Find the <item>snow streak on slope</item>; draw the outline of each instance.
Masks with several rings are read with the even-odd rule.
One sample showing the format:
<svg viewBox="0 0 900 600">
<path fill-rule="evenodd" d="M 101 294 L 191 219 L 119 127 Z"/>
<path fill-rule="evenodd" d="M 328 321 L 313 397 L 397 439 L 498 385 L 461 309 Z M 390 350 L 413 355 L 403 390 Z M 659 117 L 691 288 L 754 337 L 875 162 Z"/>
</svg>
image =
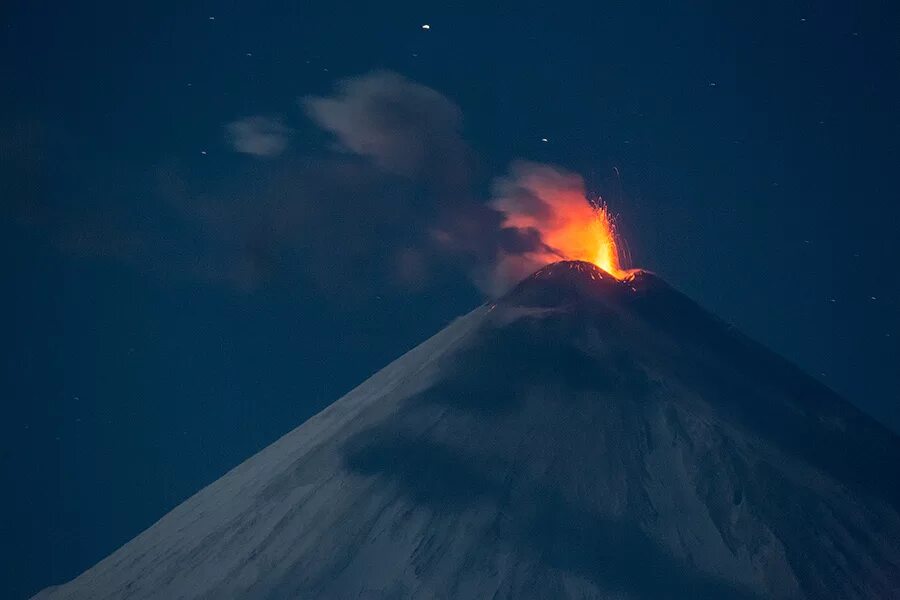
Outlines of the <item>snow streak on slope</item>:
<svg viewBox="0 0 900 600">
<path fill-rule="evenodd" d="M 497 303 L 477 309 L 392 364 L 314 418 L 194 496 L 125 546 L 69 584 L 43 592 L 39 598 L 481 598 L 564 597 L 587 598 L 891 598 L 900 595 L 900 488 L 893 473 L 900 458 L 898 438 L 784 361 L 732 331 L 652 275 L 639 272 L 623 282 L 586 263 L 566 262 L 544 267 Z"/>
</svg>

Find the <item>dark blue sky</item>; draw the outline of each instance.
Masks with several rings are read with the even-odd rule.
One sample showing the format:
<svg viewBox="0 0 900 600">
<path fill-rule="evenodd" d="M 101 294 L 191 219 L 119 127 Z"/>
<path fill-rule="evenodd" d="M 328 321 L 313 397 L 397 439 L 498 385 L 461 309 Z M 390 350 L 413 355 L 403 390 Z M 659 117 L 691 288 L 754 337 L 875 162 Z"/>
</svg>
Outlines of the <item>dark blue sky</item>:
<svg viewBox="0 0 900 600">
<path fill-rule="evenodd" d="M 0 540 L 0 589 L 13 599 L 72 577 L 128 540 L 190 494 L 312 415 L 385 364 L 482 300 L 468 270 L 448 260 L 418 264 L 409 280 L 382 266 L 415 250 L 432 217 L 490 196 L 490 182 L 516 158 L 550 163 L 575 172 L 618 213 L 635 265 L 649 268 L 714 312 L 788 358 L 894 429 L 900 429 L 900 278 L 895 267 L 900 253 L 900 116 L 900 20 L 894 3 L 761 2 L 757 3 L 521 3 L 509 11 L 408 5 L 262 2 L 49 3 L 11 2 L 0 9 L 3 92 L 0 96 L 0 185 L 6 298 L 3 418 L 0 422 Z M 461 131 L 438 150 L 465 143 L 464 186 L 455 167 L 412 177 L 383 174 L 363 158 L 335 151 L 335 137 L 310 119 L 301 98 L 334 95 L 338 80 L 388 70 L 443 94 L 461 113 Z M 274 129 L 275 146 L 249 146 L 256 154 L 238 151 L 226 125 L 254 116 Z"/>
</svg>

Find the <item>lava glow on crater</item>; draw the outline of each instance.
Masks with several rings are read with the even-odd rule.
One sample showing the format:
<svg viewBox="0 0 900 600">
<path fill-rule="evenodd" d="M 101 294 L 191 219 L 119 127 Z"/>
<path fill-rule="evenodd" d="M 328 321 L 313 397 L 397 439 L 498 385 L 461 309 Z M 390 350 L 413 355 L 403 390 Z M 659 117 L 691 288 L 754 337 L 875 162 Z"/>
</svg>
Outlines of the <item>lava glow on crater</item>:
<svg viewBox="0 0 900 600">
<path fill-rule="evenodd" d="M 537 264 L 549 264 L 563 260 L 577 260 L 592 263 L 618 279 L 624 278 L 628 273 L 621 266 L 619 242 L 613 218 L 605 205 L 596 206 L 588 203 L 581 194 L 570 199 L 557 197 L 553 199 L 554 210 L 551 218 L 521 212 L 507 211 L 504 225 L 510 227 L 535 229 L 540 232 L 544 247 L 529 256 Z"/>
</svg>

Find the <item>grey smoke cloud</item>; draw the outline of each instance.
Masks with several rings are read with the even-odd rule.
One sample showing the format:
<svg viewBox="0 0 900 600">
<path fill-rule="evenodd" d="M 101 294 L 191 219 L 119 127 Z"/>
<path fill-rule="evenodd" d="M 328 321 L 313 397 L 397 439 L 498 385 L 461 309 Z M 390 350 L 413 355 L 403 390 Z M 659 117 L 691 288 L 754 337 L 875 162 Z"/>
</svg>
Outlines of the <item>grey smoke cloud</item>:
<svg viewBox="0 0 900 600">
<path fill-rule="evenodd" d="M 322 128 L 333 133 L 343 149 L 369 158 L 386 171 L 409 176 L 428 175 L 427 170 L 438 166 L 438 160 L 457 162 L 467 150 L 460 134 L 462 115 L 457 105 L 434 89 L 411 81 L 396 73 L 380 71 L 356 77 L 347 78 L 338 82 L 336 94 L 329 97 L 308 96 L 301 101 L 311 119 Z"/>
<path fill-rule="evenodd" d="M 272 157 L 280 155 L 286 148 L 291 130 L 283 124 L 280 119 L 261 116 L 251 116 L 228 123 L 225 127 L 226 139 L 235 151 L 260 157 Z"/>
<path fill-rule="evenodd" d="M 579 175 L 557 166 L 521 160 L 512 162 L 506 174 L 494 178 L 489 206 L 501 214 L 504 226 L 499 230 L 500 239 L 505 238 L 514 223 L 520 236 L 526 236 L 527 243 L 503 243 L 493 259 L 479 271 L 478 283 L 483 290 L 492 295 L 501 293 L 548 262 L 564 258 L 564 251 L 555 246 L 558 231 L 564 230 L 573 217 L 582 221 L 590 219 L 592 208 L 587 200 L 584 179 Z"/>
<path fill-rule="evenodd" d="M 500 293 L 535 264 L 534 253 L 545 246 L 537 228 L 504 226 L 506 201 L 529 193 L 527 180 L 531 172 L 542 178 L 554 173 L 561 179 L 570 175 L 536 163 L 516 163 L 511 174 L 496 181 L 494 187 L 499 196 L 491 200 L 477 197 L 471 186 L 470 150 L 462 137 L 462 112 L 457 105 L 437 91 L 394 73 L 381 71 L 342 80 L 337 85 L 335 95 L 319 97 L 309 96 L 302 101 L 310 118 L 322 128 L 334 134 L 339 149 L 369 159 L 375 167 L 391 174 L 398 174 L 421 184 L 426 191 L 425 198 L 406 206 L 402 215 L 391 216 L 407 219 L 410 227 L 427 229 L 429 235 L 419 241 L 417 255 L 418 272 L 423 272 L 422 262 L 448 261 L 467 272 L 475 284 L 490 296 Z M 532 194 L 535 210 L 543 202 Z M 520 179 L 520 188 L 512 190 Z"/>
<path fill-rule="evenodd" d="M 90 209 L 51 215 L 52 222 L 69 224 L 60 246 L 72 253 L 105 257 L 166 277 L 188 277 L 250 293 L 276 280 L 318 289 L 326 295 L 363 301 L 377 294 L 421 292 L 459 283 L 466 278 L 488 295 L 501 293 L 534 265 L 534 255 L 547 247 L 538 227 L 511 225 L 506 217 L 513 208 L 539 219 L 553 210 L 533 188 L 533 181 L 562 182 L 578 190 L 578 176 L 535 163 L 518 163 L 507 176 L 496 179 L 492 196 L 478 193 L 471 158 L 472 153 L 462 136 L 462 112 L 454 102 L 435 90 L 394 73 L 380 71 L 340 80 L 331 94 L 305 97 L 302 103 L 312 123 L 335 138 L 320 151 L 263 162 L 220 181 L 194 181 L 190 172 L 174 164 L 154 167 L 141 176 L 156 185 L 134 184 L 144 191 L 141 204 L 110 200 Z M 256 115 L 226 124 L 226 135 L 234 150 L 260 157 L 275 157 L 284 151 L 293 130 L 280 120 Z"/>
</svg>

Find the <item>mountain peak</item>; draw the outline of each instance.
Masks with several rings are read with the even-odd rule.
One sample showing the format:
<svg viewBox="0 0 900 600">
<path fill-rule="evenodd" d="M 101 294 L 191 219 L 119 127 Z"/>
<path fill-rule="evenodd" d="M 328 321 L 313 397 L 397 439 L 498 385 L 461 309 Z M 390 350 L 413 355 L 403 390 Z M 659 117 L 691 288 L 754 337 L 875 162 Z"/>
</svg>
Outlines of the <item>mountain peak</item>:
<svg viewBox="0 0 900 600">
<path fill-rule="evenodd" d="M 534 280 L 544 280 L 559 281 L 563 280 L 602 281 L 623 281 L 629 278 L 630 274 L 621 280 L 591 262 L 579 260 L 563 260 L 543 266 L 523 281 Z"/>
<path fill-rule="evenodd" d="M 736 598 L 896 599 L 900 577 L 900 485 L 891 474 L 900 460 L 900 439 L 782 359 L 740 335 L 651 273 L 636 270 L 619 279 L 587 262 L 565 261 L 544 266 L 494 303 L 472 311 L 380 371 L 337 402 L 174 509 L 152 527 L 74 581 L 38 595 L 41 600 L 155 600 L 161 598 L 485 598 L 556 597 L 650 599 Z"/>
<path fill-rule="evenodd" d="M 619 279 L 591 262 L 576 260 L 566 260 L 549 264 L 541 268 L 522 281 L 500 301 L 505 304 L 523 306 L 548 307 L 576 303 L 596 301 L 607 303 L 620 301 L 639 295 L 652 289 L 669 288 L 664 282 L 651 273 L 637 269 L 628 271 L 623 278 Z"/>
</svg>

